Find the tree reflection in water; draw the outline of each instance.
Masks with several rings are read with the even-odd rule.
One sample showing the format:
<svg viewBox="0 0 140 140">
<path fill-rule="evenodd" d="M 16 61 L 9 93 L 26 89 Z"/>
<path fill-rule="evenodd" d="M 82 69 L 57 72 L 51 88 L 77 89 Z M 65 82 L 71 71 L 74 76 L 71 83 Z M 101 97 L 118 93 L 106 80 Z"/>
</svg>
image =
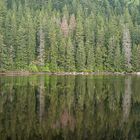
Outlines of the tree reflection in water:
<svg viewBox="0 0 140 140">
<path fill-rule="evenodd" d="M 140 97 L 139 93 L 140 89 L 139 82 L 140 84 L 140 77 L 130 76 L 61 76 L 32 76 L 28 77 L 1 77 L 0 80 L 0 140 L 8 140 L 6 139 L 15 140 L 49 140 L 53 139 L 58 140 L 64 139 L 69 140 L 95 140 L 109 140 L 140 139 L 140 110 Z"/>
<path fill-rule="evenodd" d="M 123 98 L 123 122 L 127 122 L 128 121 L 131 109 L 131 95 L 132 97 L 131 84 L 132 84 L 131 81 L 132 83 L 131 78 L 130 76 L 128 77 L 126 77 L 125 80 L 125 90 Z"/>
</svg>

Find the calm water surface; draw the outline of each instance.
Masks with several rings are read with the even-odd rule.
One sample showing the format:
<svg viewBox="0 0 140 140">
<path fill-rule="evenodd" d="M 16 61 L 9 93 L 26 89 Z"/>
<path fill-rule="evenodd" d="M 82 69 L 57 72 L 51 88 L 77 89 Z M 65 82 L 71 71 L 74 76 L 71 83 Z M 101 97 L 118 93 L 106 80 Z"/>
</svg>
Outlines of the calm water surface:
<svg viewBox="0 0 140 140">
<path fill-rule="evenodd" d="M 17 77 L 0 77 L 0 140 L 140 140 L 140 77 L 136 76 L 46 76 L 41 76 Z"/>
</svg>

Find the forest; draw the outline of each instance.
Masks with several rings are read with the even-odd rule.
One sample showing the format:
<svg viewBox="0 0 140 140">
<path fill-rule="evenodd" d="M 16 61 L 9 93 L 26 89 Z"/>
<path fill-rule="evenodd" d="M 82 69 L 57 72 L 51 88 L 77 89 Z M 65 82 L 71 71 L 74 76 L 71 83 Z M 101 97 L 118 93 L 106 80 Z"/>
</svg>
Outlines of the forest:
<svg viewBox="0 0 140 140">
<path fill-rule="evenodd" d="M 0 0 L 0 71 L 11 71 L 52 72 L 92 72 L 96 71 L 119 72 L 125 72 L 140 71 L 140 0 Z"/>
</svg>

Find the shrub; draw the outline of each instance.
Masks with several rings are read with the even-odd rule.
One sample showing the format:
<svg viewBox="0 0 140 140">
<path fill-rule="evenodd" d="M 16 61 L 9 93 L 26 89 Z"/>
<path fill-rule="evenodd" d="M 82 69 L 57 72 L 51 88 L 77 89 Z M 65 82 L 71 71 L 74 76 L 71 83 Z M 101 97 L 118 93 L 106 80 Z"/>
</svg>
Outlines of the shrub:
<svg viewBox="0 0 140 140">
<path fill-rule="evenodd" d="M 45 65 L 47 66 L 39 66 L 38 69 L 40 72 L 50 72 L 49 65 Z"/>
<path fill-rule="evenodd" d="M 39 71 L 36 65 L 32 64 L 33 65 L 29 65 L 29 71 L 34 72 L 38 72 Z"/>
</svg>

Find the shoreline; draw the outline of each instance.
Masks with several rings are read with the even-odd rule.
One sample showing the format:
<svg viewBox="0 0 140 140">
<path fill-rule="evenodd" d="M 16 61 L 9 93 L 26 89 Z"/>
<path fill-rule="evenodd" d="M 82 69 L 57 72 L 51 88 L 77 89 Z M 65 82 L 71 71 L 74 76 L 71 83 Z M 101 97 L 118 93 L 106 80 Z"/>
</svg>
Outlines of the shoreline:
<svg viewBox="0 0 140 140">
<path fill-rule="evenodd" d="M 66 76 L 64 75 L 69 76 L 84 75 L 140 75 L 140 72 L 130 72 L 132 73 L 124 72 L 36 72 L 20 71 L 15 72 L 17 71 L 9 71 L 7 72 L 0 72 L 0 76 L 24 76 L 39 75 L 51 75 Z"/>
</svg>

